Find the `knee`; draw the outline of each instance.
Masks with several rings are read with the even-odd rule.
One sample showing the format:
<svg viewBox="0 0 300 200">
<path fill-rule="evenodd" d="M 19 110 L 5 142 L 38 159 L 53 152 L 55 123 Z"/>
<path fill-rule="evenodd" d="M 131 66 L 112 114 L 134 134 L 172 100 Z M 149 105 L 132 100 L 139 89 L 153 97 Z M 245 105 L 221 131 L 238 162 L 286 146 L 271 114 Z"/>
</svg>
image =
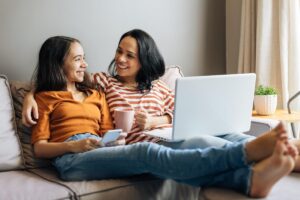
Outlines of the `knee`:
<svg viewBox="0 0 300 200">
<path fill-rule="evenodd" d="M 134 154 L 138 155 L 138 158 L 143 159 L 141 160 L 147 159 L 150 155 L 155 154 L 161 149 L 159 148 L 167 148 L 155 143 L 147 142 L 142 142 L 134 144 L 132 155 Z"/>
</svg>

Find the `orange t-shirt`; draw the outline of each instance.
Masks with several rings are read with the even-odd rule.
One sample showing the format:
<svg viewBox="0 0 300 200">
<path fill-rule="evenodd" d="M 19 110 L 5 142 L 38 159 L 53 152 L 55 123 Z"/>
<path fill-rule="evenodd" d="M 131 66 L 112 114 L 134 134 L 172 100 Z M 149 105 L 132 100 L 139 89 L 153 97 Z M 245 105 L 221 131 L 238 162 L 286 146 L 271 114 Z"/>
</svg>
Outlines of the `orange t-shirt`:
<svg viewBox="0 0 300 200">
<path fill-rule="evenodd" d="M 33 127 L 32 134 L 32 144 L 40 140 L 47 140 L 50 142 L 62 142 L 75 134 L 88 132 L 93 134 L 100 135 L 100 136 L 108 130 L 113 129 L 113 125 L 112 120 L 104 94 L 94 90 L 90 90 L 91 94 L 82 102 L 77 101 L 73 99 L 71 92 L 65 91 L 48 91 L 35 94 L 35 98 L 38 104 L 39 116 L 37 124 Z"/>
</svg>

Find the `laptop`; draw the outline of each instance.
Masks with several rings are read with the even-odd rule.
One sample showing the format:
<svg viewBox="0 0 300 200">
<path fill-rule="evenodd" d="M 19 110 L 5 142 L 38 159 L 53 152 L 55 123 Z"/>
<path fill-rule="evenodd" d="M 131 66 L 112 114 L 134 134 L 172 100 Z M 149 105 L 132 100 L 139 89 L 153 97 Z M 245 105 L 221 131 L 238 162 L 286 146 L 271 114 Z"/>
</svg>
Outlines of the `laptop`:
<svg viewBox="0 0 300 200">
<path fill-rule="evenodd" d="M 191 138 L 204 134 L 216 136 L 226 133 L 239 132 L 245 132 L 250 129 L 253 103 L 256 75 L 251 73 L 249 74 L 212 75 L 208 76 L 180 77 L 176 80 L 175 97 L 175 106 L 173 124 L 173 129 L 156 130 L 150 131 L 146 134 L 174 141 Z"/>
</svg>

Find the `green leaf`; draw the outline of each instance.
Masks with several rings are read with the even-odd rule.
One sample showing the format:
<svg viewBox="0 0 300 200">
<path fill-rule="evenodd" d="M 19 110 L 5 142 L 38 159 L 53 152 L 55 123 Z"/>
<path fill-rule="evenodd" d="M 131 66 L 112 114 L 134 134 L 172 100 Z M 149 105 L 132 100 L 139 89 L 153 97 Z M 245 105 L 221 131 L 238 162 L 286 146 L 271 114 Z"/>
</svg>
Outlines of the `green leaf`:
<svg viewBox="0 0 300 200">
<path fill-rule="evenodd" d="M 255 91 L 255 95 L 277 95 L 277 92 L 275 88 L 261 85 L 259 85 L 257 89 Z"/>
</svg>

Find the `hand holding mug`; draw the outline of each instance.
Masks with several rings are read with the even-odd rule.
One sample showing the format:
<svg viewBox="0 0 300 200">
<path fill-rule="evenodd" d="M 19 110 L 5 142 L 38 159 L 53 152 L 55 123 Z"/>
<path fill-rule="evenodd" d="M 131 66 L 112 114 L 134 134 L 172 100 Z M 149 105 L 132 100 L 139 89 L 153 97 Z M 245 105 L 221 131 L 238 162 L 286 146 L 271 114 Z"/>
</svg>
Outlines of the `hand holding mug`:
<svg viewBox="0 0 300 200">
<path fill-rule="evenodd" d="M 146 130 L 147 130 L 151 128 L 153 124 L 153 117 L 146 112 L 147 111 L 142 110 L 138 110 L 135 115 L 136 119 L 136 124 L 141 128 L 139 129 Z"/>
</svg>

